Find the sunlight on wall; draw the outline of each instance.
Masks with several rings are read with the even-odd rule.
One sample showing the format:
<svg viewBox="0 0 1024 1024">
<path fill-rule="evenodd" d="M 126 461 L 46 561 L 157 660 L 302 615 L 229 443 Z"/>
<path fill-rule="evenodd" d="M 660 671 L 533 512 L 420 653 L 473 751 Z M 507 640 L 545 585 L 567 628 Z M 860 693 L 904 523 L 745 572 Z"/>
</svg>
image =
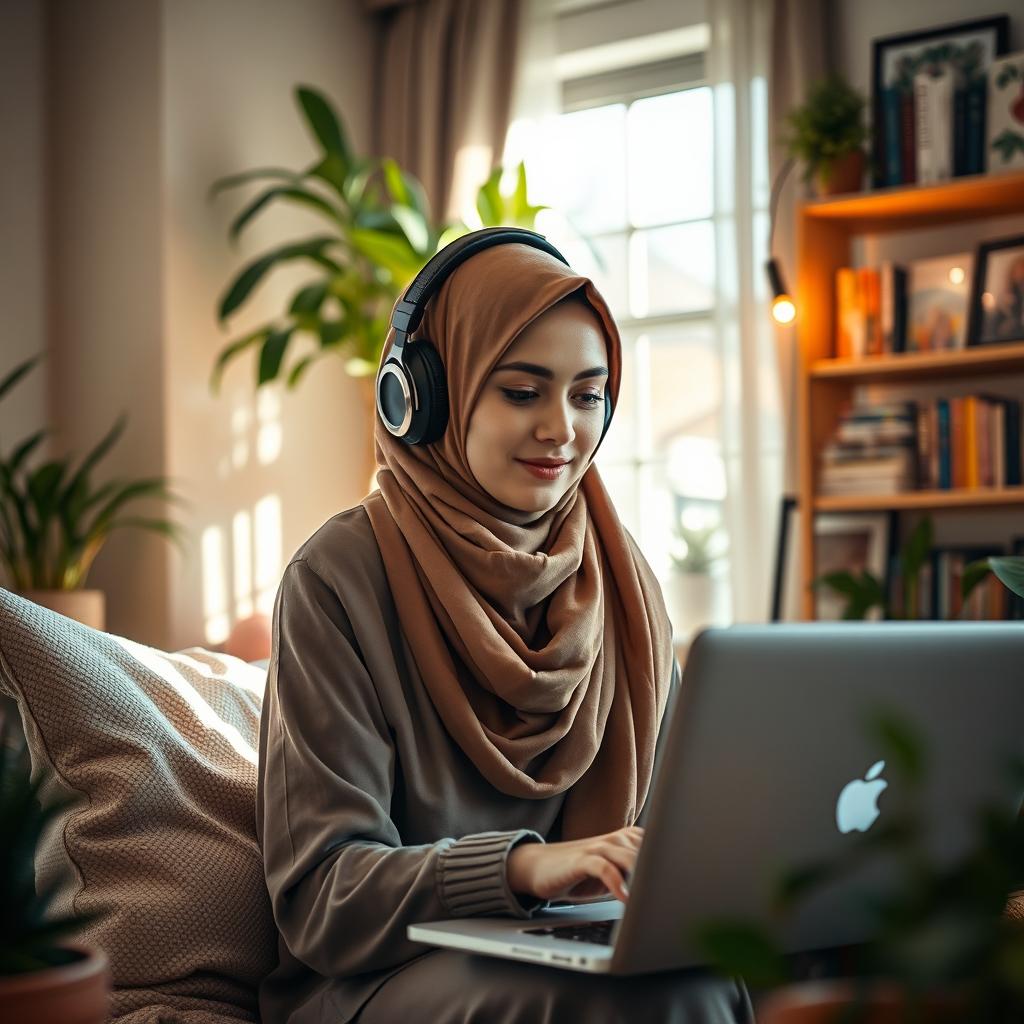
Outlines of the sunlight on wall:
<svg viewBox="0 0 1024 1024">
<path fill-rule="evenodd" d="M 246 618 L 254 612 L 252 584 L 252 540 L 251 517 L 247 511 L 240 511 L 234 515 L 232 532 L 233 540 L 234 597 L 234 615 L 236 619 Z"/>
<path fill-rule="evenodd" d="M 264 466 L 271 464 L 279 457 L 282 447 L 283 432 L 280 420 L 281 412 L 281 400 L 279 390 L 265 387 L 257 392 L 257 414 L 258 428 L 256 444 L 258 461 Z"/>
<path fill-rule="evenodd" d="M 254 512 L 255 561 L 255 596 L 256 610 L 268 615 L 272 613 L 274 600 L 282 569 L 282 525 L 281 498 L 276 495 L 268 495 L 257 502 Z"/>
<path fill-rule="evenodd" d="M 488 145 L 465 145 L 456 154 L 453 172 L 453 193 L 458 197 L 459 215 L 472 230 L 482 226 L 482 221 L 476 206 L 476 199 L 479 188 L 488 178 L 491 171 L 492 151 Z"/>
<path fill-rule="evenodd" d="M 203 590 L 203 607 L 205 627 L 205 638 L 208 643 L 215 644 L 221 643 L 227 638 L 230 627 L 228 612 L 224 565 L 225 556 L 222 529 L 216 526 L 209 526 L 202 532 L 201 547 Z"/>
</svg>

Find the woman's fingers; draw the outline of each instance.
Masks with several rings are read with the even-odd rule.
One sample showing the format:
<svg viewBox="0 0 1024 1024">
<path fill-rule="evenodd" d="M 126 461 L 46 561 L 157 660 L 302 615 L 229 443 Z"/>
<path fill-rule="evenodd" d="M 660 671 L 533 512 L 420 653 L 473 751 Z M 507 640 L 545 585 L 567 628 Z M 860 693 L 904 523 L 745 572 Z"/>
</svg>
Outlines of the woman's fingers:
<svg viewBox="0 0 1024 1024">
<path fill-rule="evenodd" d="M 608 859 L 596 854 L 592 854 L 587 856 L 582 865 L 589 874 L 600 879 L 607 890 L 617 898 L 623 901 L 628 900 L 628 891 L 621 873 L 615 865 Z"/>
</svg>

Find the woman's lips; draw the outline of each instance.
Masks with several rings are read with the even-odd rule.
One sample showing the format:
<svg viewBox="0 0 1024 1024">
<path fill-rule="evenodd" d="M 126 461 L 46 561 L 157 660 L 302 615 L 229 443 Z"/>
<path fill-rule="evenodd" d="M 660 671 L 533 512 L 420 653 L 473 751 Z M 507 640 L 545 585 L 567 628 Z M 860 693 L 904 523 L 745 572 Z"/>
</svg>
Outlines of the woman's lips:
<svg viewBox="0 0 1024 1024">
<path fill-rule="evenodd" d="M 516 460 L 529 472 L 537 478 L 545 480 L 553 480 L 558 478 L 568 467 L 568 463 L 564 463 L 560 465 L 545 466 L 529 463 L 522 460 Z"/>
</svg>

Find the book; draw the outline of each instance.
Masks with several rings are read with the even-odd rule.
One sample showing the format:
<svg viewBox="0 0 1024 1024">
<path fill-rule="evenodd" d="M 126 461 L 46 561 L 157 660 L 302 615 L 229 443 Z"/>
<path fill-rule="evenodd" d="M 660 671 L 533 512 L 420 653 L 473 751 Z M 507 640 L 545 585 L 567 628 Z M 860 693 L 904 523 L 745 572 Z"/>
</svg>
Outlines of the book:
<svg viewBox="0 0 1024 1024">
<path fill-rule="evenodd" d="M 904 351 L 906 330 L 907 290 L 907 273 L 906 268 L 889 260 L 882 262 L 879 269 L 879 310 L 882 353 L 896 353 Z"/>
<path fill-rule="evenodd" d="M 935 182 L 949 179 L 952 175 L 952 107 L 953 79 L 951 69 L 947 66 L 931 71 L 922 71 L 914 76 L 914 101 L 915 105 L 917 181 L 921 183 Z"/>
<path fill-rule="evenodd" d="M 901 166 L 902 146 L 901 142 L 902 122 L 902 113 L 901 90 L 896 86 L 891 86 L 883 90 L 882 105 L 885 163 L 884 176 L 884 185 L 897 185 L 903 182 Z"/>
</svg>

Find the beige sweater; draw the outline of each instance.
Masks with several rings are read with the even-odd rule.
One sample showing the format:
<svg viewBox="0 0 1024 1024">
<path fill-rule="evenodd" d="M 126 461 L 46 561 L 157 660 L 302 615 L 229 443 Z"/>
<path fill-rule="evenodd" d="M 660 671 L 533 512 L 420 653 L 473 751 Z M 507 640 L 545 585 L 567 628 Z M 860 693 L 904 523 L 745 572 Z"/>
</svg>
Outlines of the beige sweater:
<svg viewBox="0 0 1024 1024">
<path fill-rule="evenodd" d="M 260 1005 L 263 1023 L 350 1020 L 383 981 L 427 948 L 406 939 L 406 926 L 417 921 L 478 914 L 528 915 L 541 904 L 523 905 L 508 888 L 504 866 L 509 849 L 519 841 L 558 840 L 562 795 L 536 801 L 505 796 L 486 781 L 447 734 L 404 642 L 375 537 L 363 507 L 357 506 L 332 518 L 301 547 L 285 570 L 273 613 L 273 648 L 261 721 L 256 823 L 274 915 L 280 935 L 280 964 L 261 986 Z"/>
</svg>

